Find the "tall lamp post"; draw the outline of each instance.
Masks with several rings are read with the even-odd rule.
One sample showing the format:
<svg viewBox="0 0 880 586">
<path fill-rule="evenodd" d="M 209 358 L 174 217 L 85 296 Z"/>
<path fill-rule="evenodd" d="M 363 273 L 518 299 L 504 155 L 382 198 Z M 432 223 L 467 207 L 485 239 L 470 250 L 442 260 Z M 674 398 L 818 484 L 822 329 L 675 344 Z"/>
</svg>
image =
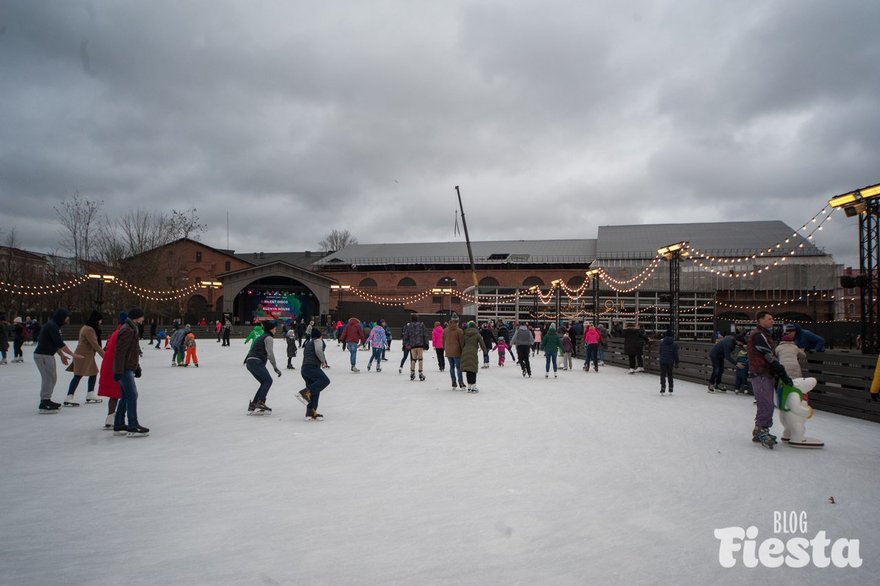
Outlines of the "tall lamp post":
<svg viewBox="0 0 880 586">
<path fill-rule="evenodd" d="M 859 248 L 860 276 L 855 279 L 855 284 L 860 287 L 861 315 L 860 322 L 863 354 L 876 354 L 880 349 L 880 304 L 877 297 L 880 292 L 880 287 L 877 282 L 880 269 L 880 208 L 880 183 L 832 197 L 828 203 L 835 208 L 843 208 L 846 217 L 858 216 L 859 224 Z"/>
<path fill-rule="evenodd" d="M 95 301 L 95 305 L 98 312 L 102 312 L 103 298 L 103 289 L 104 283 L 114 283 L 116 279 L 115 275 L 93 274 L 88 274 L 88 278 L 94 280 L 98 281 L 97 295 Z"/>
<path fill-rule="evenodd" d="M 586 272 L 585 277 L 592 280 L 591 286 L 592 290 L 593 306 L 593 325 L 598 327 L 599 319 L 598 305 L 599 303 L 599 280 L 601 272 L 601 269 L 595 268 L 597 269 L 591 269 Z"/>
<path fill-rule="evenodd" d="M 339 319 L 339 315 L 341 310 L 341 306 L 343 299 L 344 291 L 351 289 L 351 285 L 330 284 L 330 289 L 334 291 L 338 291 L 339 295 L 338 303 L 337 308 L 337 322 Z"/>
<path fill-rule="evenodd" d="M 665 246 L 658 249 L 658 254 L 669 261 L 669 308 L 670 328 L 674 338 L 678 338 L 679 330 L 680 288 L 680 261 L 682 257 L 687 255 L 687 250 L 688 242 L 684 241 Z"/>
<path fill-rule="evenodd" d="M 533 297 L 533 319 L 537 324 L 538 318 L 538 313 L 537 309 L 539 288 L 537 285 L 530 286 L 528 290 L 532 295 Z"/>
<path fill-rule="evenodd" d="M 552 287 L 555 289 L 556 297 L 556 330 L 558 331 L 560 327 L 560 320 L 561 304 L 560 300 L 561 294 L 561 287 L 563 283 L 562 279 L 556 279 L 551 282 Z"/>
<path fill-rule="evenodd" d="M 450 296 L 451 300 L 451 295 L 453 291 L 451 288 L 432 288 L 432 294 L 441 296 L 440 301 L 440 313 L 443 314 L 443 307 L 442 296 Z M 450 314 L 452 313 L 451 302 L 450 300 Z"/>
</svg>

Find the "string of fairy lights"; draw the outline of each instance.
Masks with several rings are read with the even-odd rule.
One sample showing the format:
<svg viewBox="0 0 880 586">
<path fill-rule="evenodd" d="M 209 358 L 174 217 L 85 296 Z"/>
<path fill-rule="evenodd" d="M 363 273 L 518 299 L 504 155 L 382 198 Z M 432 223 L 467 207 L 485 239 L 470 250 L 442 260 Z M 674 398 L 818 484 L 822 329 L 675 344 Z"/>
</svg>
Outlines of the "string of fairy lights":
<svg viewBox="0 0 880 586">
<path fill-rule="evenodd" d="M 684 245 L 682 257 L 689 259 L 701 269 L 718 276 L 744 278 L 763 274 L 780 265 L 803 249 L 831 218 L 836 209 L 826 205 L 789 237 L 772 245 L 737 258 L 717 257 L 697 249 L 688 243 Z M 512 293 L 483 295 L 455 289 L 446 289 L 440 294 L 457 296 L 465 302 L 478 305 L 495 305 L 517 301 L 527 298 L 544 306 L 550 305 L 557 296 L 564 294 L 568 303 L 579 300 L 589 288 L 589 279 L 585 279 L 578 288 L 572 288 L 560 279 L 544 289 L 538 284 L 523 290 L 518 289 Z M 616 278 L 603 267 L 595 267 L 596 275 L 603 283 L 604 287 L 618 294 L 628 294 L 640 290 L 656 272 L 664 259 L 659 252 L 638 274 L 626 279 Z M 182 288 L 154 289 L 139 286 L 124 280 L 114 278 L 103 282 L 117 285 L 138 297 L 154 301 L 170 301 L 186 298 L 205 286 L 199 282 Z M 96 275 L 81 275 L 60 283 L 45 285 L 16 284 L 0 281 L 0 292 L 24 296 L 37 296 L 63 293 L 90 281 Z M 856 297 L 841 297 L 818 292 L 806 292 L 798 297 L 755 305 L 710 300 L 694 307 L 681 309 L 682 313 L 695 312 L 713 305 L 734 310 L 754 310 L 764 308 L 776 308 L 803 301 L 810 297 L 832 300 L 855 301 Z M 404 296 L 378 295 L 362 288 L 351 286 L 347 290 L 364 300 L 380 305 L 402 307 L 420 302 L 439 293 L 435 288 Z M 670 310 L 653 304 L 631 312 L 608 308 L 599 314 L 638 315 L 652 311 L 664 313 Z M 758 261 L 765 258 L 774 258 L 773 263 L 746 270 L 736 271 L 728 267 Z M 802 231 L 804 241 L 795 244 L 791 241 L 797 238 Z M 705 319 L 695 316 L 695 320 Z M 593 313 L 583 312 L 587 316 Z"/>
<path fill-rule="evenodd" d="M 40 285 L 17 284 L 0 281 L 0 292 L 19 296 L 32 297 L 60 294 L 94 280 L 102 281 L 106 284 L 118 285 L 130 293 L 140 298 L 156 301 L 169 301 L 182 299 L 189 296 L 205 286 L 199 283 L 195 283 L 185 287 L 160 290 L 141 287 L 115 277 L 100 279 L 96 279 L 97 275 L 84 274 L 60 283 Z"/>
</svg>

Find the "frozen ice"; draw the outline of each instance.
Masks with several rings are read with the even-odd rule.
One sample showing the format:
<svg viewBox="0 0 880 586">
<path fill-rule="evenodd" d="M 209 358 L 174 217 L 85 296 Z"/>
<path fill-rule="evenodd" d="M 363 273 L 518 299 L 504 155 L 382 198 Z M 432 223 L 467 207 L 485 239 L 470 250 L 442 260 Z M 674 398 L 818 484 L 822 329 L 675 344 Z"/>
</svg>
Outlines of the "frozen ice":
<svg viewBox="0 0 880 586">
<path fill-rule="evenodd" d="M 298 370 L 284 370 L 283 343 L 275 346 L 283 376 L 275 379 L 267 402 L 275 411 L 268 417 L 246 417 L 246 406 L 258 386 L 242 364 L 247 347 L 238 339 L 225 349 L 211 339 L 199 340 L 200 368 L 171 368 L 171 352 L 143 344 L 143 377 L 138 380 L 140 422 L 152 430 L 148 438 L 128 439 L 103 430 L 107 402 L 38 416 L 39 377 L 27 345 L 24 364 L 0 365 L 0 471 L 0 584 L 729 584 L 752 583 L 843 584 L 876 583 L 880 516 L 876 492 L 880 482 L 877 424 L 818 411 L 808 425 L 808 433 L 827 442 L 822 450 L 766 449 L 750 441 L 755 409 L 751 397 L 707 394 L 705 385 L 676 381 L 674 396 L 660 397 L 658 377 L 608 366 L 595 373 L 576 369 L 545 380 L 542 357 L 532 358 L 534 378 L 523 378 L 513 362 L 478 372 L 479 395 L 452 390 L 448 373 L 439 373 L 433 352 L 426 352 L 424 383 L 398 372 L 398 342 L 381 373 L 365 371 L 368 352 L 359 352 L 360 373 L 350 373 L 348 353 L 329 342 L 330 384 L 320 399 L 325 422 L 307 422 L 295 394 L 304 386 Z M 829 537 L 861 540 L 861 568 L 743 568 L 721 568 L 715 528 L 757 526 L 759 542 L 773 535 L 773 514 L 782 511 L 807 512 L 807 539 L 824 530 Z M 59 364 L 55 401 L 63 399 L 71 376 Z M 84 402 L 86 381 L 81 382 L 76 398 Z"/>
</svg>

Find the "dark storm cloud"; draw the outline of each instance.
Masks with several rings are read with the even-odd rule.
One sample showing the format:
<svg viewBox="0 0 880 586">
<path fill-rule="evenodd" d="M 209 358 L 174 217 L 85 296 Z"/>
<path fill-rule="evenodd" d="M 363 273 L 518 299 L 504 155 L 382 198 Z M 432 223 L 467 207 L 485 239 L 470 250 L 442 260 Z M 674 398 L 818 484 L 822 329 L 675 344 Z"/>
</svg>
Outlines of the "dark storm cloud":
<svg viewBox="0 0 880 586">
<path fill-rule="evenodd" d="M 834 193 L 875 182 L 880 119 L 877 113 L 879 42 L 872 30 L 880 15 L 874 2 L 570 2 L 413 2 L 339 3 L 291 2 L 34 2 L 18 0 L 0 8 L 0 108 L 0 186 L 4 223 L 19 225 L 24 247 L 47 251 L 57 244 L 57 230 L 33 229 L 52 215 L 52 206 L 77 191 L 103 203 L 110 216 L 138 206 L 163 211 L 196 207 L 210 229 L 203 239 L 214 246 L 226 246 L 226 214 L 230 216 L 230 246 L 240 251 L 313 249 L 332 228 L 348 228 L 363 242 L 451 239 L 456 200 L 453 186 L 461 185 L 472 238 L 595 237 L 597 225 L 659 222 L 781 219 L 798 228 Z M 817 242 L 852 264 L 855 228 L 841 218 Z"/>
</svg>

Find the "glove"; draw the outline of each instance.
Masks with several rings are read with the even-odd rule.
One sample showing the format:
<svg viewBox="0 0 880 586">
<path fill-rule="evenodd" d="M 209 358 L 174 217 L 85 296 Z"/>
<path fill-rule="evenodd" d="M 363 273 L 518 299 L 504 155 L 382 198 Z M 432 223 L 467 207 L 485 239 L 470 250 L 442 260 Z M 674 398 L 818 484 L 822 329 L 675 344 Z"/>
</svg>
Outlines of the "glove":
<svg viewBox="0 0 880 586">
<path fill-rule="evenodd" d="M 142 374 L 142 371 L 140 366 L 138 366 L 134 371 L 134 377 L 136 378 L 140 378 Z"/>
<path fill-rule="evenodd" d="M 282 374 L 281 370 L 276 367 L 275 370 L 275 372 L 279 378 Z"/>
<path fill-rule="evenodd" d="M 114 373 L 113 377 L 114 381 L 119 381 L 122 379 L 123 375 L 118 373 Z"/>
</svg>

